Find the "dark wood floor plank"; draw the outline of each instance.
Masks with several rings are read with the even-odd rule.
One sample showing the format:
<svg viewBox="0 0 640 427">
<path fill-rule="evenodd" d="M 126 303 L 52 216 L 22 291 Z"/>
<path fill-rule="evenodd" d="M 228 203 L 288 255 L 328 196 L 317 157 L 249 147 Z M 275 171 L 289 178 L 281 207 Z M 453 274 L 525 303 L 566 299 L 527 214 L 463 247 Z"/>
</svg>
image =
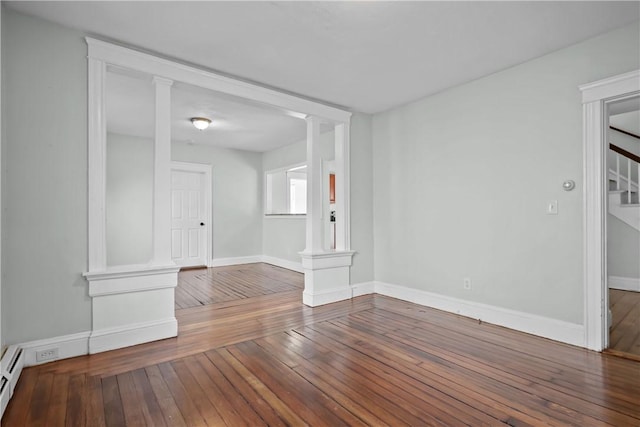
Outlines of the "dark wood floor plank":
<svg viewBox="0 0 640 427">
<path fill-rule="evenodd" d="M 137 392 L 138 402 L 140 402 L 147 425 L 161 427 L 166 426 L 167 424 L 163 416 L 160 406 L 151 386 L 149 379 L 145 370 L 143 369 L 138 369 L 131 372 L 133 381 Z"/>
<path fill-rule="evenodd" d="M 628 409 L 634 417 L 640 409 L 636 401 L 621 389 L 612 386 L 603 392 L 602 381 L 596 381 L 582 375 L 574 375 L 551 364 L 540 364 L 537 360 L 526 355 L 513 352 L 506 349 L 496 352 L 494 347 L 479 340 L 459 337 L 452 330 L 443 335 L 437 330 L 430 330 L 416 326 L 413 322 L 407 323 L 400 318 L 392 319 L 383 313 L 368 312 L 356 314 L 349 317 L 350 322 L 361 320 L 361 325 L 371 328 L 373 324 L 378 332 L 405 343 L 427 346 L 432 354 L 440 354 L 453 360 L 462 361 L 468 366 L 473 366 L 478 370 L 485 370 L 495 377 L 507 377 L 512 381 L 520 382 L 523 388 L 534 390 L 543 387 L 545 393 L 558 396 L 573 395 L 595 404 L 616 401 L 615 409 L 624 412 Z M 403 337 L 408 337 L 408 341 L 403 341 Z M 400 330 L 393 326 L 401 325 Z"/>
<path fill-rule="evenodd" d="M 85 416 L 68 414 L 70 419 L 84 419 L 85 423 L 84 425 L 89 425 L 97 427 L 102 427 L 106 426 L 102 388 L 102 379 L 96 376 L 86 376 L 86 387 L 87 395 L 85 401 Z"/>
<path fill-rule="evenodd" d="M 144 426 L 147 424 L 143 413 L 144 401 L 137 391 L 134 383 L 133 376 L 131 372 L 121 374 L 117 375 L 117 380 L 121 398 L 123 405 L 123 410 L 125 418 L 125 422 L 127 426 Z"/>
<path fill-rule="evenodd" d="M 126 425 L 122 402 L 118 385 L 117 378 L 114 376 L 102 379 L 102 392 L 104 404 L 105 420 L 106 426 L 121 426 Z"/>
<path fill-rule="evenodd" d="M 20 396 L 19 399 L 12 398 L 7 407 L 1 421 L 9 425 L 21 426 L 26 425 L 26 419 L 30 416 L 31 406 L 30 406 L 36 384 L 40 373 L 37 367 L 32 367 L 23 369 L 21 377 L 14 391 L 14 396 Z"/>
<path fill-rule="evenodd" d="M 221 410 L 219 411 L 223 416 L 228 425 L 257 425 L 264 425 L 264 422 L 256 412 L 242 397 L 237 391 L 234 385 L 220 370 L 220 363 L 211 363 L 215 356 L 209 352 L 205 355 L 197 355 L 199 365 L 204 371 L 207 378 L 211 381 L 214 392 L 212 395 L 217 397 L 216 402 L 221 401 Z"/>
<path fill-rule="evenodd" d="M 342 425 L 515 425 L 640 426 L 640 363 L 563 344 L 478 321 L 378 295 L 369 295 L 312 308 L 301 304 L 302 275 L 264 263 L 180 272 L 176 299 L 177 313 L 179 337 L 133 347 L 26 368 L 3 418 L 3 426 L 49 425 L 90 426 L 123 425 L 183 426 L 187 425 L 268 426 L 301 425 L 327 426 Z M 617 327 L 637 328 L 634 306 L 622 291 L 612 293 L 612 310 L 621 309 L 623 316 L 615 315 Z M 612 341 L 629 349 L 640 345 L 640 338 L 612 331 Z"/>
<path fill-rule="evenodd" d="M 70 378 L 65 375 L 54 375 L 53 382 L 53 391 L 47 414 L 47 423 L 60 426 L 65 425 L 67 406 L 67 400 L 69 389 L 69 384 Z"/>
<path fill-rule="evenodd" d="M 149 380 L 150 385 L 157 400 L 159 406 L 162 412 L 167 425 L 172 426 L 182 427 L 187 425 L 166 383 L 163 378 L 158 366 L 154 365 L 146 368 L 145 371 Z"/>
<path fill-rule="evenodd" d="M 69 427 L 83 426 L 94 421 L 88 420 L 86 408 L 89 406 L 88 400 L 91 399 L 91 394 L 93 390 L 88 388 L 87 379 L 86 374 L 78 374 L 70 377 L 68 383 L 68 389 L 66 422 L 66 426 Z M 93 425 L 103 425 L 98 415 L 99 420 Z M 99 397 L 102 397 L 101 392 Z"/>
<path fill-rule="evenodd" d="M 477 374 L 490 377 L 518 390 L 546 396 L 557 403 L 566 405 L 595 419 L 608 422 L 626 423 L 634 421 L 620 414 L 625 414 L 632 417 L 640 416 L 640 409 L 633 397 L 629 397 L 629 401 L 625 402 L 626 395 L 603 395 L 602 390 L 592 390 L 593 394 L 584 393 L 584 389 L 577 390 L 567 387 L 563 388 L 554 384 L 552 378 L 541 379 L 529 374 L 530 367 L 512 363 L 508 355 L 503 358 L 502 351 L 498 352 L 487 350 L 483 359 L 482 355 L 476 356 L 466 350 L 460 350 L 456 347 L 460 341 L 448 340 L 439 348 L 439 341 L 448 338 L 431 335 L 426 331 L 419 331 L 415 333 L 403 330 L 402 332 L 394 331 L 386 334 L 391 341 L 405 344 L 426 352 L 438 358 L 445 363 L 449 363 Z M 372 323 L 370 318 L 366 317 L 358 326 L 363 329 L 368 329 Z M 612 401 L 617 401 L 613 411 L 602 406 Z M 377 327 L 385 327 L 383 323 L 379 323 Z M 354 318 L 350 317 L 349 322 L 355 322 Z"/>
<path fill-rule="evenodd" d="M 31 398 L 29 415 L 25 425 L 46 425 L 46 418 L 52 392 L 53 380 L 53 374 L 46 373 L 39 376 L 35 385 L 32 397 Z"/>
<path fill-rule="evenodd" d="M 227 350 L 278 396 L 284 402 L 291 408 L 307 423 L 311 425 L 320 425 L 324 424 L 333 425 L 363 425 L 363 423 L 343 408 L 337 405 L 331 398 L 314 387 L 301 377 L 276 360 L 272 358 L 253 342 L 244 342 L 231 347 Z"/>
</svg>

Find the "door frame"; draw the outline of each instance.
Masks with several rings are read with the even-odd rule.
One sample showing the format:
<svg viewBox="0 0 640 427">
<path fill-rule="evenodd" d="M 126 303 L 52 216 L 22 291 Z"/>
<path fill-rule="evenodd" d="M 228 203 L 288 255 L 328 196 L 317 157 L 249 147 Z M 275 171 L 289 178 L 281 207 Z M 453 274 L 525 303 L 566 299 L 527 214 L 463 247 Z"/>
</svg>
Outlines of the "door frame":
<svg viewBox="0 0 640 427">
<path fill-rule="evenodd" d="M 582 93 L 583 115 L 583 189 L 584 211 L 583 223 L 584 265 L 584 315 L 585 347 L 597 351 L 602 351 L 609 346 L 608 315 L 607 251 L 607 194 L 608 190 L 607 143 L 608 104 L 613 101 L 640 93 L 640 70 L 635 70 L 630 72 L 579 86 Z"/>
<path fill-rule="evenodd" d="M 205 216 L 205 227 L 206 243 L 205 247 L 206 251 L 205 256 L 205 263 L 206 267 L 211 267 L 213 256 L 213 223 L 212 200 L 213 196 L 212 191 L 212 166 L 209 164 L 175 161 L 171 161 L 171 172 L 176 171 L 181 171 L 197 173 L 204 173 L 204 194 Z"/>
</svg>

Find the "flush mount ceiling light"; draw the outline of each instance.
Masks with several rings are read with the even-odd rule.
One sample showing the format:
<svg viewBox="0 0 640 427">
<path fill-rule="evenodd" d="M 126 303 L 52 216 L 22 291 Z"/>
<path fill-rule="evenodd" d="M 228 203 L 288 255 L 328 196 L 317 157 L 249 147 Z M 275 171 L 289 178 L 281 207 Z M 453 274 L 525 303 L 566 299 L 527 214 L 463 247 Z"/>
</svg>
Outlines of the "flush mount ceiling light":
<svg viewBox="0 0 640 427">
<path fill-rule="evenodd" d="M 207 118 L 199 117 L 195 117 L 190 119 L 195 128 L 199 130 L 204 130 L 208 128 L 211 123 L 211 120 Z"/>
</svg>

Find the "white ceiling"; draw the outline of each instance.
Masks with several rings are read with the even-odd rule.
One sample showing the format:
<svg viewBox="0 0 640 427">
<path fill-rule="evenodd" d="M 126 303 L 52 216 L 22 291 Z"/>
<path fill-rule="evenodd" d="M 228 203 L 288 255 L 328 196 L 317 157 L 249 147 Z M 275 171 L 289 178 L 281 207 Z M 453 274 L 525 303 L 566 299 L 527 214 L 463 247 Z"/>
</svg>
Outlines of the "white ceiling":
<svg viewBox="0 0 640 427">
<path fill-rule="evenodd" d="M 146 2 L 30 2 L 3 2 L 13 9 L 82 30 L 96 36 L 158 53 L 272 87 L 354 110 L 369 113 L 379 112 L 520 63 L 640 19 L 640 2 L 286 2 Z"/>
<path fill-rule="evenodd" d="M 355 111 L 375 113 L 403 104 L 523 62 L 640 19 L 640 2 L 287 2 L 135 1 L 3 2 L 7 7 L 79 30 L 98 38 L 116 42 L 270 87 Z M 237 98 L 177 83 L 172 90 L 172 140 L 258 151 L 267 151 L 305 138 L 305 123 L 275 110 Z M 153 93 L 149 79 L 146 84 L 131 77 L 109 73 L 108 130 L 113 132 L 148 137 L 153 136 Z M 195 115 L 213 118 L 213 126 L 205 131 L 197 131 L 187 120 Z"/>
<path fill-rule="evenodd" d="M 172 141 L 201 144 L 252 151 L 267 151 L 286 145 L 303 140 L 306 134 L 306 124 L 304 120 L 285 115 L 281 111 L 260 105 L 252 104 L 242 99 L 185 84 L 175 83 L 171 90 Z M 107 127 L 109 132 L 152 138 L 154 134 L 154 101 L 155 93 L 150 76 L 134 76 L 122 73 L 118 70 L 111 70 L 107 74 Z M 190 117 L 206 117 L 213 120 L 211 126 L 202 132 L 194 128 L 190 121 Z"/>
</svg>

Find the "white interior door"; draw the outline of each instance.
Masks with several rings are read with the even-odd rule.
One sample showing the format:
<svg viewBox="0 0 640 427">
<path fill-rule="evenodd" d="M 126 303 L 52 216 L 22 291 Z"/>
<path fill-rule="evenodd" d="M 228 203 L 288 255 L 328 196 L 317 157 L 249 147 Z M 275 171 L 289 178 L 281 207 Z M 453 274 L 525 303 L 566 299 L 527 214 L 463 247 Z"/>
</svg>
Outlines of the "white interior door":
<svg viewBox="0 0 640 427">
<path fill-rule="evenodd" d="M 171 193 L 171 217 L 172 259 L 180 267 L 207 266 L 207 236 L 209 232 L 207 213 L 206 174 L 202 172 L 177 169 L 172 169 L 171 180 L 172 184 Z"/>
</svg>

